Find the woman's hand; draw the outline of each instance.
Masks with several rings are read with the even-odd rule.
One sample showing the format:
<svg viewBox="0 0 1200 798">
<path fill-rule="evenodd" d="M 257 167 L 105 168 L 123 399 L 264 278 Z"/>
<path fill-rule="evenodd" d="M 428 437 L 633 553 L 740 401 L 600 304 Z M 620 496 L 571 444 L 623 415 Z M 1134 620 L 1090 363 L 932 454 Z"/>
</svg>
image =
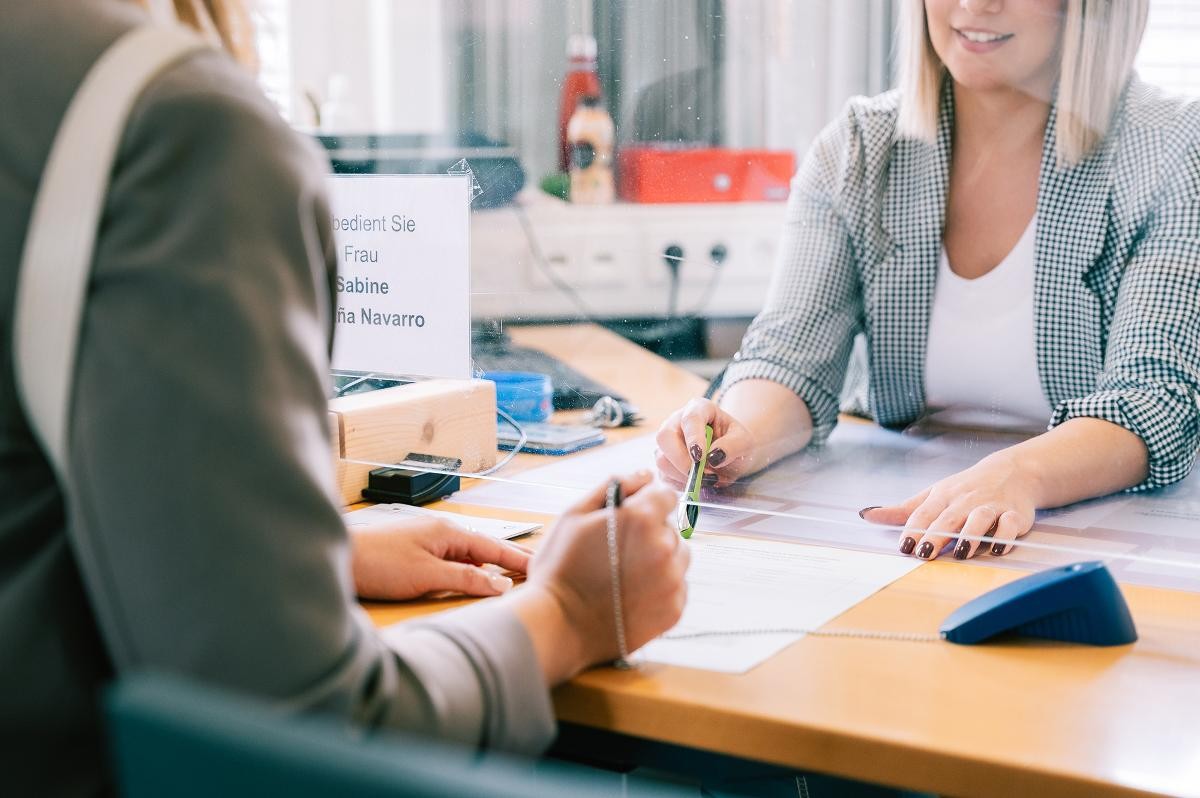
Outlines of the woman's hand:
<svg viewBox="0 0 1200 798">
<path fill-rule="evenodd" d="M 612 660 L 618 656 L 607 540 L 606 482 L 558 519 L 531 561 L 527 584 L 513 595 L 532 638 L 548 680 L 553 684 L 569 677 L 585 666 Z M 689 550 L 667 521 L 678 497 L 665 487 L 652 485 L 648 471 L 621 479 L 624 500 L 618 511 L 618 543 L 626 642 L 631 652 L 671 628 L 679 620 L 686 598 L 685 574 L 690 560 Z"/>
<path fill-rule="evenodd" d="M 493 596 L 506 592 L 513 584 L 512 579 L 498 572 L 481 568 L 478 564 L 493 563 L 507 571 L 524 573 L 528 567 L 531 552 L 523 547 L 470 531 L 452 522 L 434 518 L 415 518 L 396 522 L 392 527 L 351 532 L 352 552 L 352 570 L 358 596 L 365 599 L 386 600 L 405 600 L 440 591 L 453 591 L 472 596 Z"/>
<path fill-rule="evenodd" d="M 743 424 L 710 399 L 694 399 L 667 419 L 656 433 L 656 465 L 662 479 L 677 488 L 688 489 L 685 483 L 693 464 L 700 461 L 706 441 L 705 426 L 713 426 L 713 439 L 702 484 L 706 487 L 726 486 L 735 482 L 741 477 L 762 468 L 757 463 L 758 448 L 753 435 Z"/>
<path fill-rule="evenodd" d="M 859 514 L 866 520 L 874 523 L 905 527 L 899 542 L 900 551 L 928 560 L 935 559 L 954 534 L 993 538 L 988 542 L 960 539 L 952 551 L 957 559 L 966 559 L 986 550 L 997 556 L 1011 551 L 1013 542 L 1031 529 L 1038 504 L 1038 482 L 1019 467 L 1011 449 L 989 456 L 970 468 L 940 481 L 921 493 L 896 506 L 866 508 Z"/>
</svg>

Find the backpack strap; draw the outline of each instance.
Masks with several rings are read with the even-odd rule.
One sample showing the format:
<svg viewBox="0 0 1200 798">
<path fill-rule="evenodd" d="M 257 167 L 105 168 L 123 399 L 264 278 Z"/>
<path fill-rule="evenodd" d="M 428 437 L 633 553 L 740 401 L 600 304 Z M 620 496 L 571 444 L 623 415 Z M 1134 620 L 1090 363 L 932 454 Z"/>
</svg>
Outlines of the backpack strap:
<svg viewBox="0 0 1200 798">
<path fill-rule="evenodd" d="M 95 63 L 72 98 L 53 143 L 33 206 L 17 280 L 13 332 L 15 384 L 30 425 L 62 482 L 66 476 L 69 421 L 81 320 L 89 283 L 99 222 L 106 202 L 110 177 L 129 114 L 146 87 L 163 71 L 186 56 L 210 45 L 183 28 L 144 26 L 122 36 Z"/>
</svg>

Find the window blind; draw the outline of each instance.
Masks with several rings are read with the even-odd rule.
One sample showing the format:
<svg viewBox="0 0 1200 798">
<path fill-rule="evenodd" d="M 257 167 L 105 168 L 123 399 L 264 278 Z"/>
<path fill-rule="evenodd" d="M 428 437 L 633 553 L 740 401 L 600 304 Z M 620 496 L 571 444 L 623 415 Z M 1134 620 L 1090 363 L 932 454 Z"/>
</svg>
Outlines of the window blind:
<svg viewBox="0 0 1200 798">
<path fill-rule="evenodd" d="M 1173 93 L 1200 96 L 1200 0 L 1151 0 L 1147 29 L 1136 62 L 1136 66 L 1142 78 Z"/>
</svg>

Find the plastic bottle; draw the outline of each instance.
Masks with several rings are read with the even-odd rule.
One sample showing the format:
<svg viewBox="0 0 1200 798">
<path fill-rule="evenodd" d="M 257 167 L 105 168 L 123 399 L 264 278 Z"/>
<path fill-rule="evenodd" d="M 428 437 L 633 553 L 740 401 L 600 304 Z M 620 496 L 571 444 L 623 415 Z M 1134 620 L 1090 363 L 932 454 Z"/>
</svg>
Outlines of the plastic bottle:
<svg viewBox="0 0 1200 798">
<path fill-rule="evenodd" d="M 568 66 L 561 92 L 559 114 L 559 170 L 567 173 L 570 165 L 570 148 L 567 128 L 581 98 L 588 95 L 601 96 L 602 90 L 596 67 L 597 49 L 597 42 L 592 36 L 584 34 L 574 34 L 569 37 L 567 46 Z"/>
<path fill-rule="evenodd" d="M 615 133 L 613 121 L 597 95 L 585 95 L 568 123 L 568 140 L 570 144 L 570 199 L 572 203 L 589 204 L 604 204 L 613 202 L 615 194 L 614 185 L 613 156 Z"/>
</svg>

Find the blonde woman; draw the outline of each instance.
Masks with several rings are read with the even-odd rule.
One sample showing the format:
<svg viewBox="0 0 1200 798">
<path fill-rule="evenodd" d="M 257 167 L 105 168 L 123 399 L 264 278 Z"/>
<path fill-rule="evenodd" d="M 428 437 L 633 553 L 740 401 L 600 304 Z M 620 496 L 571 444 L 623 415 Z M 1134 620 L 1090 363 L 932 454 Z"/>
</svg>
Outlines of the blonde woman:
<svg viewBox="0 0 1200 798">
<path fill-rule="evenodd" d="M 706 423 L 715 427 L 709 482 L 724 485 L 828 436 L 835 423 L 853 341 L 861 332 L 867 345 L 861 380 L 846 385 L 881 426 L 902 427 L 931 410 L 982 411 L 998 422 L 1036 425 L 1045 431 L 936 484 L 896 506 L 864 508 L 867 521 L 902 526 L 899 551 L 932 560 L 957 533 L 995 538 L 987 545 L 961 539 L 952 548 L 956 558 L 1003 553 L 1032 526 L 1035 511 L 1123 490 L 1160 488 L 1184 477 L 1193 465 L 1200 433 L 1200 104 L 1165 97 L 1133 76 L 1132 65 L 1145 26 L 1147 0 L 902 0 L 900 89 L 874 98 L 859 98 L 821 135 L 794 180 L 780 260 L 766 306 L 748 331 L 715 403 L 699 399 L 674 415 L 658 432 L 658 465 L 665 478 L 678 482 L 700 452 Z"/>
<path fill-rule="evenodd" d="M 405 525 L 350 546 L 333 494 L 326 407 L 333 251 L 321 160 L 281 120 L 244 68 L 216 48 L 184 59 L 161 74 L 138 99 L 122 140 L 99 232 L 79 345 L 70 441 L 70 513 L 19 404 L 11 376 L 0 382 L 0 767 L 5 795 L 107 795 L 98 703 L 100 688 L 113 676 L 144 668 L 170 672 L 267 698 L 290 710 L 331 712 L 362 728 L 402 728 L 478 746 L 535 752 L 555 733 L 548 688 L 583 668 L 618 655 L 601 489 L 563 516 L 536 555 L 444 525 Z M 150 21 L 147 11 L 129 0 L 0 0 L 0 99 L 0 352 L 11 375 L 13 288 L 32 203 L 55 131 L 74 92 L 96 59 L 123 34 Z M 665 522 L 674 497 L 643 474 L 623 480 L 627 501 L 619 512 L 626 638 L 634 649 L 672 625 L 682 609 L 687 552 Z M 399 599 L 442 588 L 487 594 L 505 592 L 511 581 L 459 561 L 483 561 L 530 573 L 525 587 L 457 612 L 377 632 L 355 605 L 351 592 Z M 153 13 L 169 21 L 177 15 L 248 61 L 250 33 L 244 11 L 230 1 L 154 2 Z"/>
</svg>

